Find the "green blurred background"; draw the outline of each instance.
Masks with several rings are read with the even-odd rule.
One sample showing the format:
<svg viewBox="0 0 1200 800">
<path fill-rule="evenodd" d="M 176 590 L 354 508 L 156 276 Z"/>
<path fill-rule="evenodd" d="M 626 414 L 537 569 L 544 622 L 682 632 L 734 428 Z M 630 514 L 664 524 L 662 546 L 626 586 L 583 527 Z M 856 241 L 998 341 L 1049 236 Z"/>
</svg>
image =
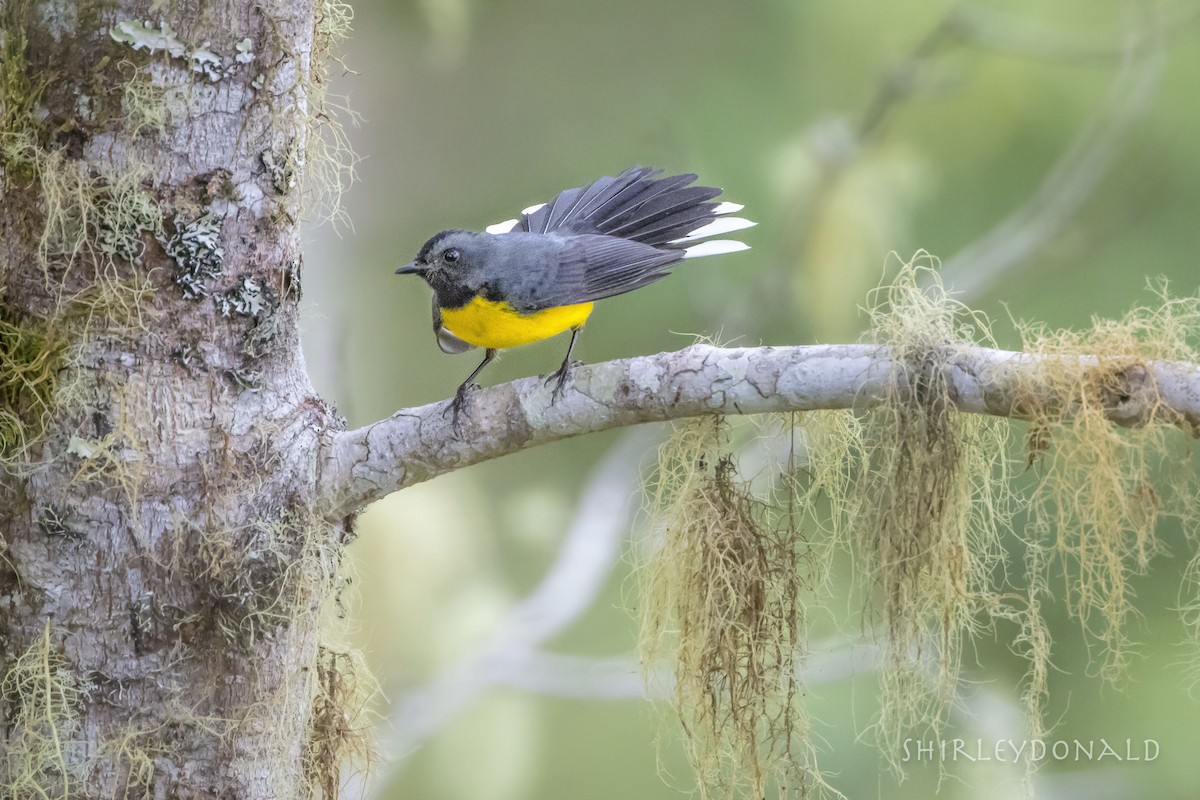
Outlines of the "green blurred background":
<svg viewBox="0 0 1200 800">
<path fill-rule="evenodd" d="M 862 329 L 867 291 L 920 248 L 946 261 L 947 281 L 994 320 L 1001 345 L 1017 345 L 1009 317 L 1071 327 L 1151 301 L 1146 276 L 1166 276 L 1177 294 L 1192 294 L 1200 281 L 1200 33 L 1195 4 L 1067 0 L 1058 3 L 834 2 L 677 0 L 588 2 L 448 0 L 357 0 L 353 34 L 332 87 L 362 119 L 347 131 L 359 157 L 358 179 L 342 199 L 352 227 L 314 226 L 307 245 L 305 351 L 317 386 L 355 426 L 449 396 L 478 356 L 447 357 L 434 346 L 424 283 L 391 275 L 433 232 L 452 227 L 481 229 L 561 190 L 638 163 L 698 173 L 762 224 L 746 233 L 751 252 L 693 263 L 669 280 L 601 305 L 576 354 L 588 362 L 681 348 L 699 334 L 742 345 L 852 341 Z M 378 708 L 385 719 L 479 648 L 550 567 L 600 464 L 650 464 L 656 432 L 589 436 L 481 465 L 398 493 L 364 514 L 351 552 L 357 574 L 356 633 L 388 697 Z M 636 699 L 565 698 L 501 687 L 484 691 L 415 739 L 400 716 L 380 726 L 385 749 L 372 790 L 377 797 L 491 800 L 683 797 L 688 775 L 660 711 Z M 1180 530 L 1162 530 L 1170 551 L 1137 586 L 1139 655 L 1119 688 L 1100 682 L 1074 622 L 1052 612 L 1057 641 L 1049 718 L 1059 738 L 1158 740 L 1162 753 L 1154 763 L 1050 763 L 1039 776 L 1039 796 L 1196 798 L 1200 789 L 1200 707 L 1189 693 L 1178 590 L 1189 552 Z M 822 767 L 849 797 L 1022 797 L 1021 771 L 994 764 L 955 764 L 939 789 L 937 768 L 915 763 L 901 783 L 861 735 L 875 712 L 875 677 L 835 667 L 813 684 L 809 696 Z M 1023 664 L 1006 650 L 1011 629 L 967 654 L 974 718 L 956 717 L 950 736 L 1021 736 L 1012 719 Z M 636 639 L 623 560 L 583 616 L 544 646 L 557 654 L 628 657 Z M 562 356 L 563 340 L 507 352 L 485 375 L 486 384 L 552 370 Z M 814 636 L 861 631 L 857 611 L 844 598 L 814 622 Z M 631 488 L 608 512 L 642 503 Z M 988 232 L 1015 213 L 1012 227 L 989 239 Z"/>
</svg>

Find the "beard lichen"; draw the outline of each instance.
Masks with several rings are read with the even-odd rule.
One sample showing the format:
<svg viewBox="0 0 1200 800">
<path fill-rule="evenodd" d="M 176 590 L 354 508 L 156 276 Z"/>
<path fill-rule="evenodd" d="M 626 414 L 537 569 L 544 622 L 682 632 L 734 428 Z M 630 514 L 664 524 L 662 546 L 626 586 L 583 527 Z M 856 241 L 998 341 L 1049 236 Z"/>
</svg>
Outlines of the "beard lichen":
<svg viewBox="0 0 1200 800">
<path fill-rule="evenodd" d="M 163 129 L 167 121 L 167 94 L 165 89 L 154 81 L 151 75 L 138 68 L 137 64 L 127 59 L 120 62 L 120 66 L 128 68 L 132 73 L 123 86 L 120 104 L 123 123 L 130 138 L 136 140 L 140 135 L 153 133 Z"/>
<path fill-rule="evenodd" d="M 27 156 L 38 147 L 38 126 L 35 121 L 35 113 L 47 85 L 46 79 L 30 73 L 26 58 L 29 19 L 32 5 L 30 0 L 12 0 L 0 8 L 0 167 L 1 183 L 29 180 L 33 173 Z"/>
<path fill-rule="evenodd" d="M 305 204 L 322 221 L 328 220 L 336 224 L 348 224 L 349 220 L 341 205 L 341 195 L 355 179 L 355 166 L 358 159 L 351 146 L 343 125 L 343 118 L 356 125 L 358 117 L 343 99 L 329 94 L 328 87 L 335 66 L 350 71 L 336 54 L 339 46 L 350 34 L 353 17 L 353 8 L 342 0 L 318 0 L 315 9 L 311 70 L 306 90 L 307 124 L 304 149 L 298 152 L 294 147 L 282 148 L 287 152 L 285 169 L 292 169 L 292 163 L 303 176 Z"/>
<path fill-rule="evenodd" d="M 795 524 L 797 510 L 786 500 L 782 508 L 756 496 L 738 475 L 732 456 L 723 452 L 724 422 L 718 417 L 683 423 L 662 450 L 650 511 L 655 538 L 638 571 L 642 617 L 641 652 L 648 679 L 662 659 L 674 664 L 673 707 L 684 732 L 687 755 L 694 770 L 701 797 L 764 797 L 770 786 L 782 796 L 807 796 L 824 786 L 808 736 L 809 723 L 801 704 L 798 671 L 802 663 L 804 620 L 803 594 L 806 590 L 799 567 L 806 544 Z"/>
<path fill-rule="evenodd" d="M 1129 660 L 1128 618 L 1135 613 L 1130 577 L 1147 572 L 1152 557 L 1164 551 L 1157 532 L 1162 518 L 1177 518 L 1192 547 L 1200 511 L 1193 447 L 1171 426 L 1178 421 L 1163 407 L 1146 364 L 1152 360 L 1200 363 L 1200 298 L 1171 299 L 1162 285 L 1155 305 L 1136 308 L 1118 320 L 1095 319 L 1086 331 L 1049 331 L 1043 326 L 1023 325 L 1024 350 L 1040 357 L 1037 368 L 1030 372 L 1022 392 L 1022 412 L 1030 421 L 1028 464 L 1039 480 L 1029 501 L 1028 568 L 1036 593 L 1052 597 L 1051 568 L 1057 562 L 1063 583 L 1062 600 L 1071 614 L 1079 620 L 1090 644 L 1099 647 L 1099 672 L 1111 680 L 1121 675 Z M 1149 422 L 1133 427 L 1118 427 L 1110 418 L 1115 409 L 1139 403 L 1138 416 Z M 1199 600 L 1185 599 L 1182 604 L 1191 636 L 1200 644 Z M 1193 560 L 1188 574 L 1200 574 L 1200 561 Z M 1046 397 L 1055 399 L 1052 404 L 1038 401 Z"/>
<path fill-rule="evenodd" d="M 215 519 L 178 519 L 179 529 L 166 565 L 174 574 L 194 584 L 203 599 L 188 618 L 174 622 L 176 626 L 199 626 L 219 635 L 221 641 L 233 651 L 250 653 L 263 638 L 271 639 L 302 616 L 315 616 L 335 584 L 342 561 L 340 546 L 329 540 L 327 526 L 301 509 L 269 509 L 259 518 L 232 528 Z"/>
<path fill-rule="evenodd" d="M 334 800 L 340 796 L 341 783 L 348 767 L 367 774 L 375 757 L 375 744 L 371 729 L 376 717 L 370 705 L 378 695 L 379 688 L 369 669 L 361 652 L 354 649 L 322 644 L 318 651 L 310 726 L 305 759 L 305 780 L 313 797 Z"/>
<path fill-rule="evenodd" d="M 84 757 L 79 748 L 81 729 L 79 713 L 84 697 L 83 690 L 73 673 L 52 644 L 48 620 L 42 635 L 12 662 L 4 664 L 5 673 L 0 683 L 0 719 L 3 723 L 4 736 L 0 756 L 0 796 L 17 799 L 66 800 L 72 796 L 72 786 L 80 780 Z"/>
<path fill-rule="evenodd" d="M 853 442 L 853 451 L 844 455 L 854 474 L 846 521 L 847 536 L 862 573 L 879 599 L 867 617 L 878 616 L 884 656 L 880 665 L 881 709 L 878 730 L 885 754 L 895 762 L 904 732 L 926 724 L 936 731 L 955 696 L 964 641 L 977 634 L 987 611 L 997 604 L 993 579 L 1003 559 L 1001 533 L 1008 528 L 1011 509 L 1008 487 L 1005 420 L 960 413 L 955 409 L 946 367 L 959 347 L 992 340 L 985 321 L 948 297 L 933 271 L 906 264 L 871 312 L 869 340 L 887 347 L 893 367 L 883 402 L 854 424 L 855 438 L 841 437 L 840 442 Z"/>
<path fill-rule="evenodd" d="M 101 170 L 80 156 L 87 133 L 81 129 L 75 138 L 61 136 L 62 128 L 54 128 L 38 109 L 52 80 L 61 79 L 30 68 L 27 58 L 32 10 L 28 0 L 14 0 L 0 15 L 0 197 L 13 193 L 13 200 L 28 207 L 14 222 L 35 238 L 37 262 L 42 270 L 46 287 L 60 287 L 54 301 L 60 304 L 99 284 L 109 293 L 119 291 L 129 276 L 117 277 L 117 263 L 139 261 L 146 235 L 158 229 L 162 216 L 153 198 L 142 186 L 148 171 L 136 163 L 126 163 L 119 169 Z M 147 81 L 136 73 L 127 86 L 138 85 L 129 99 L 129 110 L 150 118 L 141 127 L 152 127 L 156 116 L 154 99 L 141 89 Z M 83 260 L 94 265 L 96 274 L 71 284 L 67 275 Z M 119 117 L 125 109 L 119 107 L 112 112 Z M 56 309 L 42 308 L 47 315 Z"/>
<path fill-rule="evenodd" d="M 41 437 L 50 415 L 59 373 L 66 351 L 66 340 L 60 328 L 48 321 L 20 318 L 4 305 L 0 295 L 0 469 L 19 464 L 30 444 Z"/>
<path fill-rule="evenodd" d="M 1114 679 L 1127 663 L 1129 617 L 1135 613 L 1130 582 L 1161 551 L 1159 522 L 1174 519 L 1193 552 L 1200 504 L 1191 442 L 1178 429 L 1196 436 L 1187 419 L 1165 407 L 1155 385 L 1152 361 L 1200 362 L 1200 298 L 1170 299 L 1161 287 L 1157 303 L 1079 332 L 1023 328 L 1027 354 L 995 369 L 1018 371 L 1013 413 L 1027 424 L 957 411 L 953 361 L 965 346 L 994 346 L 986 320 L 949 298 L 930 268 L 907 264 L 870 310 L 872 341 L 893 366 L 884 391 L 867 412 L 833 411 L 779 418 L 804 449 L 801 469 L 777 470 L 752 493 L 736 476 L 734 455 L 721 423 L 709 420 L 682 425 L 663 451 L 652 506 L 657 545 L 639 571 L 645 666 L 662 657 L 674 663 L 674 703 L 703 796 L 762 796 L 769 785 L 788 792 L 786 775 L 801 775 L 800 786 L 823 789 L 794 671 L 802 664 L 806 618 L 801 592 L 809 603 L 827 600 L 826 591 L 856 592 L 827 580 L 834 548 L 852 552 L 855 578 L 866 595 L 865 626 L 877 639 L 881 711 L 873 728 L 883 756 L 902 774 L 902 741 L 917 730 L 935 739 L 959 695 L 967 645 L 1015 628 L 1009 647 L 1028 662 L 1019 692 L 1028 737 L 1044 737 L 1053 632 L 1042 611 L 1056 597 L 1081 621 L 1100 674 Z M 1200 646 L 1200 555 L 1194 555 L 1184 576 L 1183 625 Z M 770 498 L 782 493 L 792 505 L 782 519 Z M 1025 564 L 1010 575 L 1013 554 Z M 1013 485 L 1034 484 L 1021 496 Z"/>
</svg>

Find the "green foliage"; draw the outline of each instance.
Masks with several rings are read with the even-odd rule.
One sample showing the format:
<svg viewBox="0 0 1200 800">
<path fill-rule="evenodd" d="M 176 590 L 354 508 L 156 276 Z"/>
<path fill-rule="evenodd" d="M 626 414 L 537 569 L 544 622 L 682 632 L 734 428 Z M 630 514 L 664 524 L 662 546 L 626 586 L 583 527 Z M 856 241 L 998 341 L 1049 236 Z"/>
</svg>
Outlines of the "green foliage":
<svg viewBox="0 0 1200 800">
<path fill-rule="evenodd" d="M 355 310 L 342 318 L 308 320 L 310 339 L 341 336 L 347 355 L 338 368 L 356 378 L 347 415 L 361 424 L 434 399 L 461 381 L 462 364 L 428 345 L 428 297 L 419 291 L 376 291 L 380 265 L 407 260 L 432 229 L 485 226 L 572 183 L 640 162 L 699 172 L 725 188 L 761 226 L 750 232 L 754 251 L 722 263 L 692 265 L 670 280 L 599 307 L 584 334 L 581 356 L 587 362 L 678 349 L 682 330 L 750 343 L 840 342 L 856 337 L 866 318 L 854 310 L 877 280 L 888 251 L 925 248 L 949 259 L 990 231 L 1002 232 L 1000 250 L 1019 247 L 1031 232 L 1009 215 L 1065 194 L 1088 198 L 1039 248 L 1010 270 L 968 301 L 999 321 L 1011 315 L 1084 330 L 1092 313 L 1120 318 L 1148 274 L 1167 274 L 1187 292 L 1195 287 L 1200 175 L 1193 79 L 1200 66 L 1196 3 L 930 3 L 647 3 L 512 4 L 502 13 L 487 4 L 433 0 L 417 6 L 357 1 L 355 46 L 390 87 L 355 101 L 375 132 L 368 171 L 356 189 L 360 236 L 323 245 L 339 255 L 335 271 L 309 270 L 312 294 Z M 1160 541 L 1176 561 L 1157 560 L 1150 579 L 1126 573 L 1138 612 L 1125 620 L 1140 645 L 1123 692 L 1090 680 L 1078 626 L 1060 613 L 1068 584 L 1051 545 L 1050 594 L 1028 594 L 1024 572 L 1027 493 L 1013 505 L 1016 531 L 1001 530 L 1009 577 L 993 640 L 984 623 L 964 641 L 963 674 L 1000 696 L 1020 695 L 1021 655 L 1047 652 L 1053 639 L 1055 665 L 1033 663 L 1024 687 L 1054 685 L 1046 717 L 1071 735 L 1161 734 L 1165 755 L 1158 763 L 1111 770 L 1140 794 L 1190 799 L 1199 708 L 1178 688 L 1176 605 L 1188 605 L 1198 586 L 1188 582 L 1177 604 L 1170 576 L 1193 552 L 1183 540 Z M 467 540 L 471 552 L 502 551 L 467 579 L 461 557 L 442 567 L 409 550 L 378 559 L 367 535 L 356 546 L 368 586 L 391 586 L 397 559 L 421 559 L 423 580 L 459 585 L 506 578 L 517 591 L 533 582 L 559 540 L 529 542 L 526 518 L 509 510 L 539 492 L 567 505 L 609 440 L 586 437 L 443 479 L 485 498 L 468 527 L 444 510 L 456 502 L 416 490 L 403 492 L 404 519 L 421 518 L 423 541 Z M 655 784 L 653 759 L 639 757 L 643 715 L 636 704 L 591 704 L 524 695 L 507 698 L 527 712 L 554 718 L 555 734 L 525 754 L 547 765 L 520 797 L 586 797 L 670 795 Z M 860 677 L 823 682 L 810 706 L 827 725 L 821 763 L 843 790 L 860 797 L 925 798 L 932 796 L 938 769 L 909 765 L 910 780 L 898 786 L 855 741 L 873 698 Z M 411 589 L 402 599 L 370 606 L 362 639 L 375 654 L 396 649 L 396 640 L 426 639 L 426 627 L 456 628 L 473 618 L 459 605 Z M 803 414 L 794 433 L 814 450 L 803 471 L 833 486 L 849 484 L 851 465 L 819 456 L 884 417 Z M 1127 84 L 1132 42 L 1151 43 L 1162 33 L 1167 69 L 1115 131 L 1096 121 Z M 1072 433 L 1045 435 L 1019 421 L 1005 426 L 1013 491 L 1039 481 Z M 629 642 L 605 597 L 558 645 L 582 653 L 621 653 Z M 1012 769 L 959 763 L 937 796 L 1012 795 Z M 465 724 L 414 756 L 397 793 L 423 797 L 443 790 L 447 772 L 431 753 L 451 749 Z M 1115 160 L 1065 181 L 1056 163 L 1097 135 L 1119 139 Z M 494 381 L 544 372 L 559 343 L 507 352 Z M 842 556 L 826 590 L 838 596 L 833 613 L 811 612 L 816 637 L 858 601 Z M 1173 474 L 1152 484 L 1163 495 L 1189 469 L 1187 437 L 1165 428 Z M 814 544 L 831 536 L 830 498 L 822 498 L 804 527 Z M 619 777 L 580 782 L 574 756 L 580 740 L 590 743 L 594 766 Z M 883 585 L 867 580 L 861 557 L 858 591 L 871 590 L 870 620 L 883 626 Z M 1086 765 L 1048 765 L 1055 778 L 1088 780 Z M 416 666 L 380 661 L 380 668 L 401 686 Z M 874 96 L 887 99 L 887 113 L 866 140 L 856 135 L 878 117 Z M 977 734 L 963 716 L 952 715 L 948 735 Z M 1177 536 L 1170 513 L 1160 515 L 1156 538 Z M 732 448 L 745 437 L 741 422 L 730 419 Z M 395 548 L 394 525 L 371 532 Z M 965 259 L 957 276 L 975 278 L 976 259 Z M 457 766 L 473 754 L 460 748 L 443 762 Z M 674 766 L 678 748 L 663 748 L 664 770 Z M 1027 469 L 1029 446 L 1050 448 Z M 343 79 L 357 93 L 371 76 Z M 741 473 L 757 480 L 758 472 L 739 456 Z M 936 674 L 924 701 L 939 699 Z M 1004 348 L 1020 346 L 997 326 Z M 396 632 L 396 619 L 422 621 Z M 1092 611 L 1089 628 L 1107 624 Z M 1034 231 L 1051 223 L 1035 214 Z"/>
</svg>

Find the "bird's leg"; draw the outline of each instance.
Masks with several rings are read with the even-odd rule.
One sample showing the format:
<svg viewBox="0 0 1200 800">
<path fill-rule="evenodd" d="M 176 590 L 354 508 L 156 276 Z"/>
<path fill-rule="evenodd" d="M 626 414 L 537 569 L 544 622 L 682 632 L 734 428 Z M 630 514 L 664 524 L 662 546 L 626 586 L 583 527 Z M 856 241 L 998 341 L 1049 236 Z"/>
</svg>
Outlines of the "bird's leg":
<svg viewBox="0 0 1200 800">
<path fill-rule="evenodd" d="M 557 381 L 552 391 L 552 403 L 561 398 L 563 393 L 573 365 L 571 359 L 572 353 L 581 329 L 573 328 L 566 355 L 561 365 L 557 370 L 546 377 L 544 385 L 550 385 L 551 381 Z"/>
<path fill-rule="evenodd" d="M 452 413 L 452 425 L 457 432 L 459 425 L 459 417 L 465 410 L 467 395 L 473 389 L 479 387 L 473 381 L 479 374 L 496 356 L 498 350 L 487 348 L 482 361 L 457 389 L 455 396 L 443 414 Z"/>
</svg>

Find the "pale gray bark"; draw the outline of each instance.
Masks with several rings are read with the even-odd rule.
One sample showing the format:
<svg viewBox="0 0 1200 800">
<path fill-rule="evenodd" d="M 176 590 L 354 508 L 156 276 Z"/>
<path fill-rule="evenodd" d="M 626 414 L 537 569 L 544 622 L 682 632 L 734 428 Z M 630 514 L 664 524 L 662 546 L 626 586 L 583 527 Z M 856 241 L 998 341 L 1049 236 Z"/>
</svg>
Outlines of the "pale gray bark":
<svg viewBox="0 0 1200 800">
<path fill-rule="evenodd" d="M 924 379 L 917 367 L 894 359 L 889 348 L 875 345 L 836 345 L 742 348 L 721 348 L 700 344 L 682 350 L 577 368 L 570 389 L 555 403 L 539 378 L 528 378 L 477 392 L 455 433 L 445 402 L 398 411 L 387 419 L 356 430 L 332 434 L 324 444 L 318 489 L 326 515 L 332 519 L 396 490 L 475 463 L 548 442 L 627 425 L 709 414 L 732 414 L 870 408 L 889 396 L 893 382 Z M 965 412 L 1022 417 L 1028 408 L 1054 409 L 1067 400 L 1037 389 L 1035 377 L 1048 358 L 1063 366 L 1102 369 L 1111 372 L 1113 401 L 1105 410 L 1115 425 L 1132 426 L 1148 423 L 1153 412 L 1162 420 L 1200 431 L 1200 366 L 1174 362 L 1105 362 L 1097 357 L 1040 356 L 980 347 L 958 346 L 944 360 L 947 383 L 956 406 Z"/>
<path fill-rule="evenodd" d="M 345 524 L 316 523 L 309 504 L 320 431 L 338 423 L 306 378 L 297 332 L 300 192 L 264 168 L 264 152 L 285 163 L 305 150 L 314 24 L 313 0 L 163 4 L 130 0 L 108 3 L 3 0 L 4 68 L 33 100 L 26 114 L 10 87 L 4 99 L 5 144 L 27 135 L 25 151 L 5 150 L 0 211 L 0 302 L 6 319 L 24 327 L 51 326 L 65 339 L 46 426 L 24 452 L 8 451 L 0 487 L 0 650 L 7 684 L 0 700 L 0 794 L 19 797 L 294 798 L 328 788 L 319 763 L 324 742 L 313 711 L 325 674 L 319 654 L 317 610 L 331 585 Z M 135 171 L 145 177 L 127 185 L 159 209 L 163 222 L 132 233 L 141 255 L 138 268 L 99 247 L 112 230 L 114 187 Z M 146 106 L 166 116 L 137 131 L 125 88 L 133 81 L 154 94 Z M 185 291 L 186 249 L 210 259 Z"/>
</svg>

